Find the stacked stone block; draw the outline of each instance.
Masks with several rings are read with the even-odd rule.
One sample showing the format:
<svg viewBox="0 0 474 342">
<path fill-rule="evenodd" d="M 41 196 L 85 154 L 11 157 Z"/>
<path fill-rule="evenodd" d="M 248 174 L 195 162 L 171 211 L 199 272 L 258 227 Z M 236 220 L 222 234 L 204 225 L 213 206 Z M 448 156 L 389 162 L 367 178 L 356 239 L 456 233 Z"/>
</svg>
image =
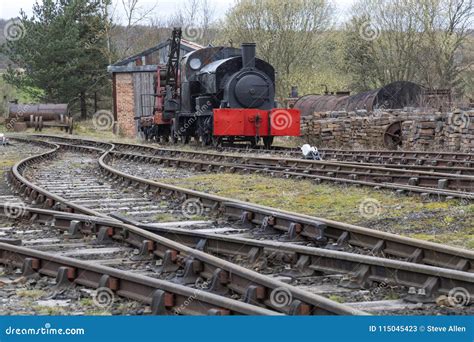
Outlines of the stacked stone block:
<svg viewBox="0 0 474 342">
<path fill-rule="evenodd" d="M 438 112 L 420 109 L 408 109 L 404 110 L 389 110 L 369 112 L 365 111 L 349 112 L 333 112 L 315 113 L 310 117 L 302 118 L 302 134 L 304 138 L 320 147 L 357 149 L 358 148 L 384 148 L 384 133 L 389 125 L 400 121 L 402 129 L 402 148 L 412 150 L 437 150 L 474 152 L 474 110 L 464 111 L 459 110 L 447 113 Z"/>
</svg>

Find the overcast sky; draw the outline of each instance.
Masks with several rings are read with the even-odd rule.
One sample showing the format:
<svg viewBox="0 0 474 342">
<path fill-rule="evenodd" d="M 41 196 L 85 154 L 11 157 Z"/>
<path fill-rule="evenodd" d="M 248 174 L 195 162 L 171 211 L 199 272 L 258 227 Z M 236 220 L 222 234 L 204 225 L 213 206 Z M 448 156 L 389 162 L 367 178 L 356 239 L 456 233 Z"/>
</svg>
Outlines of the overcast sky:
<svg viewBox="0 0 474 342">
<path fill-rule="evenodd" d="M 28 14 L 31 14 L 33 5 L 36 0 L 0 0 L 0 18 L 9 19 L 18 16 L 21 8 Z M 182 0 L 139 0 L 139 4 L 144 8 L 149 7 L 158 2 L 158 5 L 155 11 L 158 13 L 154 16 L 161 17 L 161 12 L 165 18 L 167 13 L 173 12 L 177 9 L 178 5 Z M 216 17 L 222 17 L 235 1 L 233 0 L 209 0 L 215 10 Z M 341 11 L 345 12 L 355 0 L 333 0 L 333 1 Z M 121 0 L 113 0 L 113 4 L 118 4 L 117 9 L 120 15 L 121 9 Z M 291 0 L 281 0 L 284 1 L 293 1 Z"/>
</svg>

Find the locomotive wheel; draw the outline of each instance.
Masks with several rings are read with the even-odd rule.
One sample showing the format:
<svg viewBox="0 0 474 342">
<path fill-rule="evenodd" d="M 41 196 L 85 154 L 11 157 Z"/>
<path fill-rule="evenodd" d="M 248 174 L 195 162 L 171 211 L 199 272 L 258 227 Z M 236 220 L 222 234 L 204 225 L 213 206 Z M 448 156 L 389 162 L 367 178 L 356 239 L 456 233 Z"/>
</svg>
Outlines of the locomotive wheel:
<svg viewBox="0 0 474 342">
<path fill-rule="evenodd" d="M 190 137 L 188 136 L 183 136 L 185 135 L 181 136 L 180 137 L 179 139 L 181 144 L 188 144 L 190 140 Z"/>
<path fill-rule="evenodd" d="M 204 147 L 209 146 L 212 142 L 212 138 L 209 134 L 205 134 L 200 137 L 200 143 L 202 147 Z"/>
<path fill-rule="evenodd" d="M 222 138 L 220 137 L 212 137 L 212 144 L 215 148 L 216 147 L 222 146 Z"/>
<path fill-rule="evenodd" d="M 176 131 L 174 127 L 174 122 L 171 123 L 170 141 L 171 143 L 176 144 L 178 141 L 178 136 Z"/>
<path fill-rule="evenodd" d="M 264 148 L 266 149 L 270 149 L 272 145 L 274 138 L 273 136 L 268 136 L 270 137 L 265 137 L 263 138 Z"/>
<path fill-rule="evenodd" d="M 139 131 L 137 135 L 138 140 L 141 141 L 145 141 L 147 140 L 147 136 L 145 132 L 143 131 Z"/>
<path fill-rule="evenodd" d="M 252 149 L 256 148 L 259 142 L 260 138 L 256 137 L 252 137 L 254 138 L 251 138 L 250 143 Z"/>
</svg>

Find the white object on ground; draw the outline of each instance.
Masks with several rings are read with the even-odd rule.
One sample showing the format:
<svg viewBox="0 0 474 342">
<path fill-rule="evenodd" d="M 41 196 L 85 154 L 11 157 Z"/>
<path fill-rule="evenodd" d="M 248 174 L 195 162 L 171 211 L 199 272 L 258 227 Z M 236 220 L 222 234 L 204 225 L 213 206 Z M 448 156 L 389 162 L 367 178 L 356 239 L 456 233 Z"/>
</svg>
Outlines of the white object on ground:
<svg viewBox="0 0 474 342">
<path fill-rule="evenodd" d="M 301 148 L 303 155 L 305 159 L 309 159 L 322 160 L 322 159 L 317 148 L 308 144 L 304 144 Z"/>
</svg>

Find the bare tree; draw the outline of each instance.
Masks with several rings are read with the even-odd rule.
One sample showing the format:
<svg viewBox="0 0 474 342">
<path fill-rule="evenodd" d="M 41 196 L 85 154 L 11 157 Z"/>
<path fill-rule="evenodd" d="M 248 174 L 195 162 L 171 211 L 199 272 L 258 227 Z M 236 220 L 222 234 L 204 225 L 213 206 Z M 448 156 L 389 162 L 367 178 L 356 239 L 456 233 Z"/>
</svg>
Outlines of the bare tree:
<svg viewBox="0 0 474 342">
<path fill-rule="evenodd" d="M 122 58 L 132 53 L 145 46 L 149 47 L 149 43 L 147 35 L 143 34 L 147 29 L 144 25 L 146 25 L 148 20 L 151 20 L 153 11 L 158 7 L 158 1 L 151 2 L 151 6 L 143 6 L 140 2 L 140 0 L 119 0 L 121 1 L 119 5 L 121 11 L 117 10 L 114 11 L 115 21 L 124 23 L 125 24 L 117 28 L 116 32 L 117 36 L 116 45 L 118 55 Z M 119 11 L 124 13 L 124 17 L 120 17 Z M 150 4 L 149 0 L 146 4 Z"/>
<path fill-rule="evenodd" d="M 215 30 L 213 26 L 215 22 L 215 12 L 208 0 L 186 0 L 181 3 L 176 12 L 172 14 L 168 21 L 168 27 L 183 27 L 183 38 L 201 44 L 206 45 L 212 43 L 215 37 Z"/>
<path fill-rule="evenodd" d="M 287 2 L 275 0 L 239 0 L 227 15 L 224 23 L 226 40 L 236 44 L 244 42 L 257 42 L 257 55 L 271 63 L 275 67 L 278 74 L 277 93 L 281 96 L 286 96 L 292 84 L 296 84 L 309 76 L 314 65 L 314 60 L 318 53 L 318 38 L 322 36 L 323 32 L 331 28 L 333 20 L 333 9 L 327 0 L 295 0 Z"/>
<path fill-rule="evenodd" d="M 450 88 L 458 88 L 461 80 L 461 74 L 470 68 L 473 64 L 474 60 L 470 59 L 465 52 L 473 43 L 468 38 L 473 28 L 474 5 L 472 0 L 430 0 L 423 3 L 423 16 L 419 19 L 423 24 L 423 29 L 424 36 L 428 44 L 425 48 L 423 56 L 429 56 L 430 64 L 424 63 L 426 70 L 431 72 L 425 74 L 424 80 L 428 85 Z M 427 58 L 422 58 L 422 63 Z"/>
<path fill-rule="evenodd" d="M 380 85 L 399 80 L 417 81 L 429 87 L 460 89 L 461 74 L 473 64 L 462 52 L 473 41 L 469 39 L 469 34 L 473 27 L 473 0 L 359 0 L 352 11 L 356 13 L 348 26 L 345 52 L 348 70 L 353 74 L 356 87 L 362 83 L 364 78 L 370 77 L 370 84 Z"/>
</svg>

